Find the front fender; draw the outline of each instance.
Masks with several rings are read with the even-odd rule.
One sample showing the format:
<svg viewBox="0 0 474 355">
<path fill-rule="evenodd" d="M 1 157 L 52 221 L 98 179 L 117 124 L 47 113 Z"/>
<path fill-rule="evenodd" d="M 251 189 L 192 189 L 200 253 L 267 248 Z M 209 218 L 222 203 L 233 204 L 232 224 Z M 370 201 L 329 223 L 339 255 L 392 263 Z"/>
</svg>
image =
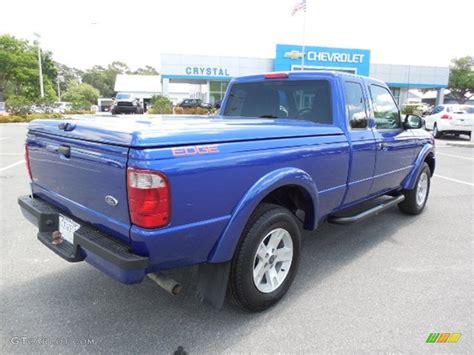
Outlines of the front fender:
<svg viewBox="0 0 474 355">
<path fill-rule="evenodd" d="M 311 228 L 315 230 L 318 219 L 318 191 L 315 183 L 309 174 L 300 169 L 288 167 L 276 170 L 269 173 L 258 180 L 248 191 L 233 210 L 231 219 L 209 256 L 208 261 L 212 263 L 221 263 L 231 260 L 238 242 L 245 226 L 252 213 L 263 199 L 271 192 L 281 187 L 289 185 L 295 185 L 305 189 L 311 197 L 314 208 L 314 214 L 312 218 Z"/>
<path fill-rule="evenodd" d="M 402 184 L 402 188 L 410 190 L 415 188 L 416 180 L 426 158 L 430 153 L 434 153 L 434 148 L 433 144 L 425 144 L 416 159 L 412 170 L 408 176 L 405 179 Z M 433 170 L 434 172 L 434 165 Z"/>
</svg>

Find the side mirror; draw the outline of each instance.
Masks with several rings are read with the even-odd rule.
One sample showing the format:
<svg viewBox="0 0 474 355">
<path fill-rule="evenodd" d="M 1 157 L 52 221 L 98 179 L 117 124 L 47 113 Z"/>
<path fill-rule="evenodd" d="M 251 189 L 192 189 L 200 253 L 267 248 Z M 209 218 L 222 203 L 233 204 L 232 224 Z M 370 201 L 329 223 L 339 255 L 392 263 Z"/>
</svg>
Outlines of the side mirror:
<svg viewBox="0 0 474 355">
<path fill-rule="evenodd" d="M 423 128 L 424 124 L 424 120 L 420 116 L 412 114 L 408 114 L 410 115 L 406 115 L 406 116 L 403 123 L 405 129 L 418 129 Z"/>
</svg>

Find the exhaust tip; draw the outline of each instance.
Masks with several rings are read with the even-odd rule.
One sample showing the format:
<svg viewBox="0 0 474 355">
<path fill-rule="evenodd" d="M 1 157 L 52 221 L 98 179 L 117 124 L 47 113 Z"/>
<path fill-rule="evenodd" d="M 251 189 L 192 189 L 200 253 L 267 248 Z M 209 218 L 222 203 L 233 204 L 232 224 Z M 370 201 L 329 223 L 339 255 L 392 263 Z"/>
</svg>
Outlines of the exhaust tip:
<svg viewBox="0 0 474 355">
<path fill-rule="evenodd" d="M 180 283 L 168 276 L 164 274 L 158 272 L 154 273 L 150 273 L 146 275 L 159 286 L 169 293 L 173 295 L 177 295 L 181 293 L 183 289 Z"/>
</svg>

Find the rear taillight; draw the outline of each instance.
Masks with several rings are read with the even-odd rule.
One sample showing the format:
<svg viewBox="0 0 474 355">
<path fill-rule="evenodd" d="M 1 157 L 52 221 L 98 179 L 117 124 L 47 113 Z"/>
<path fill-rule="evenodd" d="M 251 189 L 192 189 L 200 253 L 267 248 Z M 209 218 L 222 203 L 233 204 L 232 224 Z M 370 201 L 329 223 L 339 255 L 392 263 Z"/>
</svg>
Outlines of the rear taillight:
<svg viewBox="0 0 474 355">
<path fill-rule="evenodd" d="M 447 114 L 443 114 L 441 117 L 441 119 L 452 119 L 452 116 L 451 116 Z"/>
<path fill-rule="evenodd" d="M 156 228 L 166 226 L 170 221 L 170 187 L 168 179 L 161 173 L 154 171 L 145 170 L 134 168 L 128 168 L 127 175 L 128 195 L 130 215 L 132 223 L 140 227 L 147 228 Z"/>
<path fill-rule="evenodd" d="M 28 144 L 25 144 L 25 159 L 27 171 L 29 176 L 31 180 L 33 179 L 31 170 L 30 159 L 29 152 L 29 148 Z"/>
</svg>

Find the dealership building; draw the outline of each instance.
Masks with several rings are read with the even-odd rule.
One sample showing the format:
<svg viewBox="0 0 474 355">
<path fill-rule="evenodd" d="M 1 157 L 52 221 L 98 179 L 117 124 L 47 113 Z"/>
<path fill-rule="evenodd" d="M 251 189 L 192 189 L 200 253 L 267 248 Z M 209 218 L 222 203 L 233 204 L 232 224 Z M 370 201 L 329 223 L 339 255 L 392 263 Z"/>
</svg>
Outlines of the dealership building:
<svg viewBox="0 0 474 355">
<path fill-rule="evenodd" d="M 259 58 L 173 54 L 161 54 L 161 82 L 162 94 L 169 97 L 174 103 L 185 98 L 200 98 L 207 102 L 214 103 L 222 98 L 229 82 L 233 77 L 275 71 L 316 70 L 331 70 L 342 71 L 377 78 L 387 83 L 400 104 L 407 103 L 409 89 L 437 89 L 437 102 L 442 104 L 444 90 L 448 85 L 449 67 L 420 66 L 372 63 L 370 50 L 362 49 L 335 48 L 311 46 L 307 46 L 303 49 L 301 45 L 293 45 L 277 44 L 275 58 Z"/>
</svg>

